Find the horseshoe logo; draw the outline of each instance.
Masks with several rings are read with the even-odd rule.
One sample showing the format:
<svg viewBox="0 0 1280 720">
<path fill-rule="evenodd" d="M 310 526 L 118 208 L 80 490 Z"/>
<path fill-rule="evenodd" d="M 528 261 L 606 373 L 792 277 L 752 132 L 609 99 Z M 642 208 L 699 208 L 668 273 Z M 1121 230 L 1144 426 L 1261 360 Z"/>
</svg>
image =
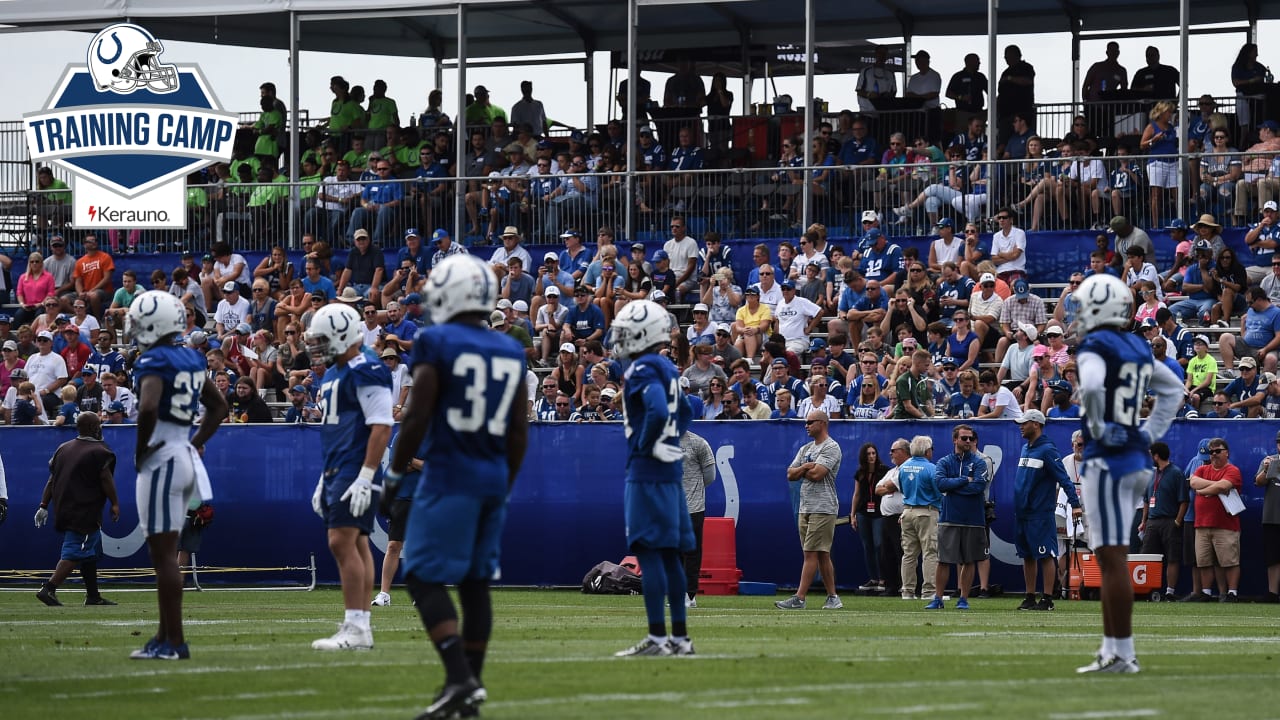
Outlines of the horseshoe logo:
<svg viewBox="0 0 1280 720">
<path fill-rule="evenodd" d="M 122 45 L 118 38 L 116 33 L 113 32 L 110 36 L 115 45 L 115 53 L 109 58 L 103 57 L 101 50 L 104 40 L 100 38 L 96 51 L 97 59 L 104 64 L 110 64 L 116 61 L 122 55 Z"/>
<path fill-rule="evenodd" d="M 330 316 L 330 324 L 334 331 L 338 333 L 344 333 L 349 329 L 351 322 L 349 317 L 341 313 L 336 313 L 332 316 Z M 339 318 L 342 322 L 340 328 L 339 324 Z"/>
</svg>

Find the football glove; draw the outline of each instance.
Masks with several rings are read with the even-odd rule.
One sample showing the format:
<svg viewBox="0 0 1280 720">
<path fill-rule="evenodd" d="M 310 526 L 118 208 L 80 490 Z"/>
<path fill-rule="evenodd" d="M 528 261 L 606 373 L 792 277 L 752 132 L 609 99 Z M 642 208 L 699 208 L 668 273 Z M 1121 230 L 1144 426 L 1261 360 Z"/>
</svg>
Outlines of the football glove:
<svg viewBox="0 0 1280 720">
<path fill-rule="evenodd" d="M 46 523 L 48 516 L 48 510 L 42 507 L 37 509 L 34 518 L 34 523 L 36 528 L 41 528 Z"/>
<path fill-rule="evenodd" d="M 190 513 L 193 526 L 199 528 L 207 527 L 212 521 L 214 517 L 214 509 L 212 505 L 208 503 L 203 503 Z"/>
<path fill-rule="evenodd" d="M 322 503 L 324 487 L 323 476 L 317 483 L 311 501 L 311 505 L 314 512 L 320 517 L 324 518 L 324 511 Z"/>
<path fill-rule="evenodd" d="M 372 481 L 375 472 L 372 468 L 362 467 L 357 479 L 350 485 L 340 498 L 341 501 L 349 501 L 349 509 L 352 517 L 360 517 L 370 508 L 373 490 Z"/>
<path fill-rule="evenodd" d="M 655 444 L 651 454 L 657 460 L 664 463 L 675 463 L 683 458 L 683 451 L 678 447 L 660 441 Z"/>
</svg>

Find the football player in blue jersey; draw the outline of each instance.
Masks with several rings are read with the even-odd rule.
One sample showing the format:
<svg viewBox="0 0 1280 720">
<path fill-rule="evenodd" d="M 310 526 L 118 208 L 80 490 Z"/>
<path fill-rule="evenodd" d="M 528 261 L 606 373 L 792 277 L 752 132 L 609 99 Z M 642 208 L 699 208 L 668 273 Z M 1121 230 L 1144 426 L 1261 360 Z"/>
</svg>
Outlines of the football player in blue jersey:
<svg viewBox="0 0 1280 720">
<path fill-rule="evenodd" d="M 316 397 L 322 418 L 320 423 L 323 469 L 312 497 L 312 509 L 326 522 L 328 545 L 338 566 L 345 610 L 344 619 L 335 635 L 312 642 L 315 650 L 365 650 L 373 648 L 368 591 L 373 586 L 375 568 L 368 540 L 374 521 L 372 495 L 382 459 L 388 447 L 393 423 L 390 370 L 364 345 L 361 316 L 348 304 L 330 304 L 317 311 L 304 337 L 310 358 L 327 366 Z"/>
<path fill-rule="evenodd" d="M 389 494 L 404 481 L 415 455 L 425 462 L 410 509 L 402 559 L 406 584 L 428 634 L 445 667 L 445 686 L 420 718 L 440 718 L 474 714 L 488 696 L 480 678 L 493 622 L 490 582 L 499 572 L 500 546 L 510 491 L 523 461 L 528 439 L 524 350 L 514 338 L 488 329 L 488 315 L 497 302 L 498 282 L 489 266 L 472 255 L 453 255 L 438 264 L 427 279 L 426 296 L 433 325 L 418 332 L 410 359 L 414 384 L 385 480 Z M 445 588 L 456 583 L 464 622 L 459 626 L 457 611 Z"/>
<path fill-rule="evenodd" d="M 683 455 L 679 442 L 693 415 L 678 386 L 679 373 L 671 361 L 658 353 L 669 343 L 667 311 L 652 301 L 632 301 L 619 312 L 612 327 L 610 341 L 614 356 L 623 362 L 632 361 L 624 374 L 624 430 L 628 447 L 624 500 L 627 542 L 643 568 L 642 587 L 649 631 L 647 636 L 631 648 L 618 652 L 616 656 L 693 655 L 695 650 L 686 629 L 686 589 L 681 554 L 695 549 L 695 540 L 683 490 Z M 668 638 L 665 621 L 664 602 L 671 608 L 671 634 Z"/>
<path fill-rule="evenodd" d="M 1165 364 L 1155 362 L 1147 342 L 1127 330 L 1133 314 L 1133 296 L 1122 280 L 1103 273 L 1088 277 L 1073 294 L 1079 305 L 1076 326 L 1083 337 L 1076 355 L 1084 416 L 1082 424 L 1085 442 L 1081 474 L 1091 547 L 1095 550 L 1101 572 L 1101 592 L 1104 639 L 1095 661 L 1076 670 L 1081 673 L 1139 673 L 1132 635 L 1133 589 L 1129 579 L 1128 548 L 1133 512 L 1153 476 L 1149 446 L 1167 431 L 1181 403 L 1183 386 Z M 1140 410 L 1150 387 L 1157 398 L 1146 421 L 1142 421 Z"/>
<path fill-rule="evenodd" d="M 141 353 L 133 367 L 139 401 L 135 461 L 137 471 L 136 506 L 156 575 L 159 627 L 155 636 L 129 657 L 135 659 L 188 660 L 189 652 L 182 626 L 182 579 L 177 562 L 178 540 L 192 495 L 197 492 L 207 503 L 213 496 L 201 457 L 205 446 L 227 414 L 226 398 L 206 379 L 206 360 L 201 353 L 178 343 L 185 328 L 185 309 L 179 299 L 165 291 L 148 291 L 135 297 L 126 315 L 125 338 L 136 343 Z M 196 433 L 190 436 L 190 428 L 202 402 L 205 410 Z"/>
</svg>

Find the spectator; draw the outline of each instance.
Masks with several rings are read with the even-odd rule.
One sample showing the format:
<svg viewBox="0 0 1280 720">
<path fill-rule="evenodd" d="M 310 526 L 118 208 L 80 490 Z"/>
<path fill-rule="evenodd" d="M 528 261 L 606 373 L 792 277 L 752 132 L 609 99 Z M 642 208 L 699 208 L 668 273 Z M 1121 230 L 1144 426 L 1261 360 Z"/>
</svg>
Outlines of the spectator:
<svg viewBox="0 0 1280 720">
<path fill-rule="evenodd" d="M 1182 470 L 1170 462 L 1170 449 L 1166 443 L 1156 442 L 1151 445 L 1151 454 L 1155 464 L 1155 473 L 1143 496 L 1142 517 L 1138 530 L 1143 535 L 1142 554 L 1162 554 L 1165 559 L 1163 576 L 1165 580 L 1164 600 L 1171 601 L 1177 600 L 1176 589 L 1179 578 L 1180 562 L 1183 552 L 1183 520 L 1190 502 L 1187 479 Z"/>
<path fill-rule="evenodd" d="M 227 281 L 222 287 L 224 297 L 218 304 L 215 314 L 215 321 L 216 333 L 220 341 L 225 342 L 237 326 L 250 318 L 251 308 L 249 301 L 241 297 L 239 285 L 233 281 Z"/>
<path fill-rule="evenodd" d="M 904 508 L 901 515 L 901 565 L 902 595 L 904 599 L 916 598 L 917 566 L 922 565 L 921 597 L 936 595 L 937 551 L 937 519 L 941 504 L 941 496 L 937 488 L 935 467 L 932 461 L 932 441 L 928 436 L 917 435 L 909 442 L 910 459 L 894 457 L 900 461 L 894 483 L 902 492 Z"/>
<path fill-rule="evenodd" d="M 568 309 L 560 305 L 560 288 L 552 283 L 544 292 L 546 301 L 539 306 L 534 327 L 540 338 L 541 350 L 539 360 L 545 367 L 551 356 L 550 349 L 557 344 L 562 335 L 562 330 Z M 547 263 L 551 264 L 552 260 L 548 256 Z"/>
<path fill-rule="evenodd" d="M 799 450 L 788 468 L 787 480 L 801 482 L 800 504 L 798 521 L 804 559 L 799 586 L 794 596 L 775 603 L 779 609 L 804 609 L 808 590 L 816 572 L 820 571 L 827 596 L 823 609 L 839 609 L 844 606 L 836 592 L 835 574 L 830 555 L 839 503 L 835 488 L 835 481 L 841 461 L 841 448 L 828 434 L 829 419 L 820 411 L 813 411 L 805 417 L 806 430 L 812 440 Z"/>
<path fill-rule="evenodd" d="M 889 243 L 886 235 L 877 228 L 872 228 L 863 236 L 863 242 L 870 243 L 861 258 L 861 271 L 868 282 L 875 281 L 889 290 L 903 280 L 905 267 L 902 250 L 897 244 Z"/>
<path fill-rule="evenodd" d="M 995 372 L 988 370 L 983 370 L 979 376 L 979 388 L 984 394 L 981 401 L 981 410 L 974 416 L 978 419 L 1004 418 L 1016 420 L 1022 416 L 1021 408 L 1014 394 L 1000 383 Z"/>
<path fill-rule="evenodd" d="M 1035 70 L 1031 65 L 1023 60 L 1020 48 L 1016 45 L 1008 45 L 1003 54 L 1008 67 L 1000 75 L 997 88 L 997 94 L 1000 99 L 997 108 L 1000 115 L 998 119 L 999 135 L 1006 136 L 1014 113 L 1023 113 L 1034 130 L 1035 118 L 1035 105 L 1034 90 Z"/>
<path fill-rule="evenodd" d="M 315 423 L 320 422 L 322 415 L 310 396 L 308 389 L 299 383 L 291 388 L 289 394 L 290 407 L 286 410 L 284 421 L 291 424 L 300 423 Z"/>
<path fill-rule="evenodd" d="M 721 401 L 723 410 L 713 418 L 717 420 L 748 420 L 752 419 L 743 409 L 739 393 L 731 390 L 725 392 Z"/>
<path fill-rule="evenodd" d="M 257 391 L 256 387 L 252 380 L 247 377 L 241 377 L 236 382 L 234 396 L 230 403 L 230 409 L 229 420 L 234 423 L 272 423 L 271 411 Z"/>
<path fill-rule="evenodd" d="M 99 380 L 103 390 L 101 404 L 109 413 L 114 412 L 109 408 L 114 404 L 119 404 L 121 417 L 120 422 L 136 422 L 137 414 L 137 402 L 134 393 L 128 388 L 122 385 L 121 376 L 109 372 L 100 374 Z"/>
<path fill-rule="evenodd" d="M 1207 322 L 1217 327 L 1229 327 L 1231 315 L 1245 311 L 1245 291 L 1248 286 L 1247 271 L 1237 259 L 1234 249 L 1228 248 L 1218 252 L 1216 265 L 1208 271 L 1212 287 L 1217 302 L 1211 308 Z"/>
<path fill-rule="evenodd" d="M 991 244 L 991 259 L 996 265 L 996 276 L 1000 279 L 1012 284 L 1016 279 L 1024 278 L 1026 274 L 1026 234 L 1015 225 L 1017 218 L 1015 211 L 1008 207 L 999 209 L 995 216 L 1001 227 L 993 234 Z M 1000 106 L 1003 111 L 1004 107 L 1003 101 Z"/>
<path fill-rule="evenodd" d="M 689 380 L 691 390 L 696 393 L 703 393 L 708 387 L 712 380 L 718 378 L 722 380 L 727 378 L 724 369 L 712 362 L 713 349 L 708 344 L 695 345 L 691 348 L 693 359 L 693 363 L 683 371 L 682 376 Z"/>
<path fill-rule="evenodd" d="M 347 255 L 346 264 L 335 287 L 338 292 L 350 285 L 361 297 L 376 305 L 380 300 L 385 271 L 385 261 L 382 248 L 372 245 L 367 232 L 356 231 L 354 238 L 354 249 Z"/>
<path fill-rule="evenodd" d="M 102 317 L 105 305 L 114 292 L 112 277 L 115 267 L 111 256 L 100 250 L 95 235 L 89 233 L 80 241 L 85 253 L 75 262 L 73 274 L 75 282 L 75 290 L 83 300 L 89 302 L 95 316 Z"/>
<path fill-rule="evenodd" d="M 404 185 L 393 178 L 391 160 L 383 158 L 375 163 L 371 162 L 377 174 L 376 179 L 363 185 L 358 206 L 353 210 L 348 227 L 348 238 L 353 244 L 358 230 L 366 230 L 372 216 L 374 229 L 372 241 L 381 247 L 387 246 L 391 239 L 391 233 L 395 224 L 399 219 L 400 208 L 405 198 Z"/>
<path fill-rule="evenodd" d="M 769 419 L 774 409 L 760 399 L 755 384 L 748 383 L 741 386 L 741 409 L 751 420 L 762 420 Z"/>
<path fill-rule="evenodd" d="M 877 46 L 875 50 L 875 60 L 873 65 L 862 70 L 859 75 L 856 85 L 860 113 L 874 118 L 877 114 L 876 101 L 886 98 L 894 98 L 897 94 L 897 86 L 894 72 L 887 67 L 888 53 L 888 48 L 884 46 Z"/>
<path fill-rule="evenodd" d="M 1023 572 L 1027 595 L 1018 610 L 1054 610 L 1052 591 L 1056 576 L 1055 559 L 1058 553 L 1054 512 L 1057 494 L 1055 484 L 1066 492 L 1074 521 L 1081 516 L 1080 501 L 1054 444 L 1042 431 L 1047 420 L 1039 410 L 1029 410 L 1016 419 L 1026 443 L 1022 451 L 1014 486 L 1015 544 L 1018 556 L 1023 559 Z M 1035 582 L 1038 567 L 1044 589 L 1038 602 L 1035 597 Z"/>
<path fill-rule="evenodd" d="M 822 312 L 820 307 L 807 299 L 797 296 L 795 282 L 788 280 L 781 284 L 783 299 L 776 307 L 775 312 L 779 331 L 786 340 L 787 349 L 797 354 L 802 354 L 808 350 L 810 345 L 808 335 L 822 322 Z"/>
<path fill-rule="evenodd" d="M 765 336 L 772 322 L 772 314 L 767 306 L 761 302 L 761 292 L 757 286 L 747 287 L 744 294 L 747 303 L 738 309 L 733 327 L 735 345 L 745 358 L 755 358 L 760 348 L 761 338 Z"/>
<path fill-rule="evenodd" d="M 825 376 L 811 376 L 807 382 L 808 395 L 799 401 L 796 409 L 798 416 L 808 417 L 811 412 L 820 411 L 830 418 L 839 419 L 844 417 L 841 402 L 828 394 L 829 382 Z"/>
<path fill-rule="evenodd" d="M 20 307 L 14 314 L 19 325 L 29 322 L 36 317 L 45 298 L 55 297 L 55 280 L 53 274 L 45 269 L 43 255 L 36 250 L 28 255 L 26 268 L 20 277 L 17 286 L 17 300 Z"/>
<path fill-rule="evenodd" d="M 1195 601 L 1208 601 L 1212 597 L 1209 591 L 1213 584 L 1215 563 L 1225 570 L 1227 591 L 1222 597 L 1222 602 L 1231 603 L 1238 602 L 1238 586 L 1240 574 L 1240 516 L 1228 512 L 1226 497 L 1234 495 L 1237 502 L 1239 493 L 1243 488 L 1242 478 L 1239 468 L 1230 462 L 1229 446 L 1225 438 L 1215 437 L 1209 443 L 1210 462 L 1196 469 L 1189 481 L 1190 490 L 1194 491 L 1196 566 L 1201 577 L 1202 595 L 1196 596 Z"/>
<path fill-rule="evenodd" d="M 1280 242 L 1280 212 L 1277 212 L 1277 202 L 1269 199 L 1263 205 L 1260 212 L 1262 216 L 1258 224 L 1251 226 L 1245 236 L 1245 241 L 1250 251 L 1249 262 L 1247 270 L 1249 284 L 1268 284 L 1268 279 L 1274 274 L 1267 271 L 1268 265 L 1274 268 L 1277 257 L 1276 250 Z M 1274 278 L 1270 283 L 1274 287 Z M 1279 137 L 1276 144 L 1280 144 Z"/>
<path fill-rule="evenodd" d="M 1255 486 L 1264 487 L 1264 496 L 1262 514 L 1262 546 L 1264 561 L 1267 567 L 1267 590 L 1263 602 L 1270 603 L 1280 603 L 1280 504 L 1280 488 L 1280 474 L 1280 455 L 1268 454 L 1260 463 L 1254 479 Z M 1280 432 L 1275 441 L 1280 448 Z"/>
</svg>

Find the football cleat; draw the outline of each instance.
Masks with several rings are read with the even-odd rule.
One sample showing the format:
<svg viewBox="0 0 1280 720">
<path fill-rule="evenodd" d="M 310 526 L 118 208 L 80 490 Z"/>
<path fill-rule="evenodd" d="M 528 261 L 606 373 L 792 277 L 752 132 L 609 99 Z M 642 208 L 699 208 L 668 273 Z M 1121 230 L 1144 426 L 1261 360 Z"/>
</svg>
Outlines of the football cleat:
<svg viewBox="0 0 1280 720">
<path fill-rule="evenodd" d="M 36 597 L 43 603 L 48 606 L 62 606 L 63 604 L 58 598 L 56 594 L 56 590 L 47 590 L 43 588 L 36 593 Z"/>
<path fill-rule="evenodd" d="M 347 650 L 368 650 L 373 648 L 373 640 L 371 630 L 362 629 L 352 623 L 343 622 L 340 626 L 338 632 L 329 638 L 318 639 L 312 643 L 312 648 L 316 650 L 328 651 Z"/>
<path fill-rule="evenodd" d="M 1105 657 L 1098 655 L 1092 663 L 1075 669 L 1078 674 L 1101 673 L 1124 674 L 1135 674 L 1140 672 L 1140 668 L 1136 658 L 1125 660 L 1116 656 Z"/>
<path fill-rule="evenodd" d="M 670 643 L 666 641 L 655 641 L 652 637 L 647 637 L 630 648 L 614 653 L 614 657 L 658 656 L 668 656 L 673 654 Z"/>
<path fill-rule="evenodd" d="M 416 720 L 433 720 L 461 716 L 462 711 L 468 708 L 475 709 L 487 700 L 487 693 L 475 678 L 468 678 L 465 682 L 446 684 L 437 696 L 435 700 L 424 712 L 417 716 Z"/>
<path fill-rule="evenodd" d="M 696 654 L 692 641 L 687 638 L 681 641 L 672 640 L 669 642 L 670 652 L 669 654 L 677 656 L 691 656 Z"/>
</svg>

